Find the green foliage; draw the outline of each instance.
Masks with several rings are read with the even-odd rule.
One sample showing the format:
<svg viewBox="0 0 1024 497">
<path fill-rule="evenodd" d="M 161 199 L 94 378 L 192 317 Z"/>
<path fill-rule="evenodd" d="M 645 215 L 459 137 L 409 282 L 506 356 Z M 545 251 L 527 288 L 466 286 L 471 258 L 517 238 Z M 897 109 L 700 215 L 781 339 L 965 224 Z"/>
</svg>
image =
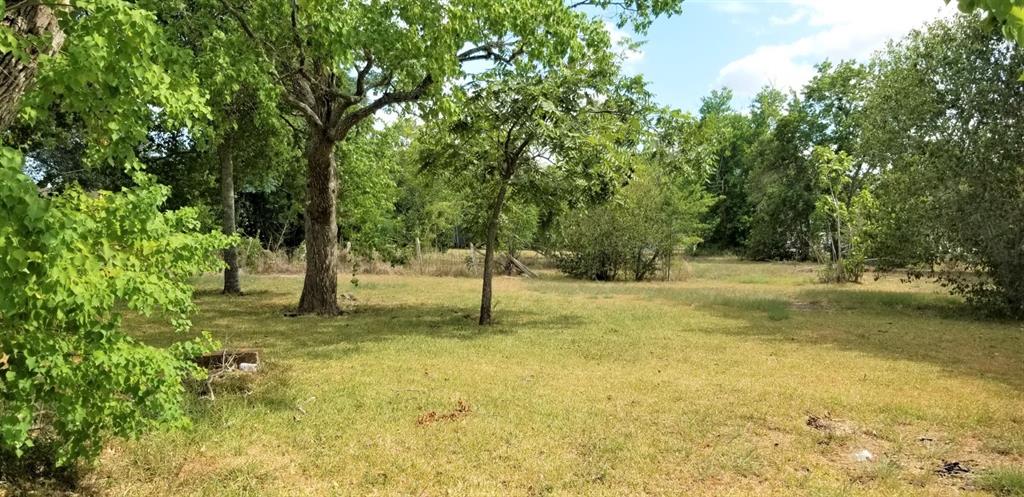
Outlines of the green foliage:
<svg viewBox="0 0 1024 497">
<path fill-rule="evenodd" d="M 645 167 L 639 170 L 635 176 L 613 201 L 592 207 L 567 219 L 562 250 L 556 253 L 557 264 L 561 271 L 575 278 L 608 281 L 624 277 L 637 281 L 647 280 L 658 274 L 670 260 L 677 247 L 691 245 L 701 240 L 699 236 L 704 227 L 700 220 L 714 200 L 695 183 L 682 181 L 656 169 Z"/>
<path fill-rule="evenodd" d="M 135 146 L 144 141 L 152 124 L 158 122 L 168 127 L 194 128 L 208 113 L 203 94 L 190 64 L 189 53 L 171 42 L 152 12 L 139 3 L 120 0 L 72 0 L 66 9 L 57 9 L 66 40 L 59 55 L 41 61 L 37 85 L 26 96 L 22 113 L 30 122 L 49 119 L 53 108 L 82 117 L 90 161 L 94 163 L 113 157 L 125 159 L 135 156 Z"/>
<path fill-rule="evenodd" d="M 969 14 L 981 9 L 991 15 L 991 20 L 1001 31 L 1006 38 L 1024 46 L 1024 0 L 957 0 L 958 7 L 961 12 Z M 954 0 L 945 0 L 949 3 Z"/>
<path fill-rule="evenodd" d="M 732 92 L 727 89 L 714 91 L 702 100 L 697 136 L 693 138 L 704 144 L 713 164 L 711 173 L 707 175 L 707 190 L 719 199 L 707 214 L 707 222 L 711 226 L 703 245 L 720 250 L 741 250 L 748 236 L 751 211 L 746 189 L 751 158 L 749 152 L 752 142 L 752 127 L 751 118 L 732 109 Z"/>
<path fill-rule="evenodd" d="M 747 256 L 756 260 L 805 259 L 809 256 L 810 240 L 810 220 L 817 200 L 816 175 L 806 153 L 811 146 L 811 138 L 807 123 L 808 118 L 807 111 L 800 100 L 794 97 L 789 103 L 787 110 L 755 143 L 751 152 L 756 159 L 750 170 L 747 188 L 752 210 L 751 227 L 747 243 Z"/>
<path fill-rule="evenodd" d="M 405 229 L 403 238 L 400 243 L 405 246 L 411 246 L 416 238 L 420 238 L 422 242 L 443 250 L 450 248 L 452 231 L 459 222 L 465 202 L 461 202 L 456 192 L 456 187 L 447 183 L 442 177 L 422 173 L 418 164 L 413 160 L 408 160 L 401 164 L 402 168 L 397 178 L 399 193 L 395 206 L 396 215 L 400 218 Z"/>
<path fill-rule="evenodd" d="M 139 185 L 116 194 L 106 192 L 88 193 L 75 188 L 53 198 L 40 198 L 36 187 L 21 171 L 21 155 L 4 148 L 0 159 L 0 200 L 5 214 L 0 223 L 0 328 L 0 448 L 20 455 L 35 444 L 54 445 L 58 465 L 96 456 L 108 436 L 133 436 L 154 428 L 184 426 L 182 379 L 200 373 L 188 359 L 211 345 L 209 335 L 162 349 L 142 344 L 121 331 L 121 313 L 128 310 L 149 316 L 159 312 L 179 333 L 189 329 L 188 315 L 194 310 L 189 279 L 198 271 L 215 270 L 221 265 L 213 253 L 230 241 L 221 235 L 198 233 L 194 210 L 160 212 L 159 207 L 169 192 L 140 173 L 134 176 Z"/>
<path fill-rule="evenodd" d="M 339 0 L 312 2 L 205 0 L 191 4 L 180 3 L 181 16 L 208 15 L 218 23 L 230 18 L 233 28 L 222 31 L 232 46 L 246 48 L 271 77 L 286 105 L 332 141 L 342 141 L 355 125 L 385 108 L 414 103 L 422 104 L 424 115 L 431 118 L 453 110 L 458 96 L 444 90 L 447 83 L 479 71 L 465 67 L 478 60 L 504 67 L 516 61 L 546 67 L 556 66 L 597 49 L 609 49 L 611 42 L 603 20 L 591 13 L 608 9 L 622 27 L 628 24 L 642 32 L 657 15 L 678 13 L 680 0 L 630 0 L 623 2 L 588 1 L 573 6 L 559 0 L 520 0 L 507 2 L 399 0 L 386 2 Z"/>
<path fill-rule="evenodd" d="M 863 108 L 872 83 L 872 72 L 863 65 L 850 61 L 835 63 L 825 61 L 817 66 L 817 73 L 802 91 L 804 104 L 808 110 L 809 125 L 813 143 L 817 145 L 825 145 L 837 151 L 847 153 L 854 159 L 842 173 L 851 176 L 851 180 L 846 186 L 848 192 L 857 186 L 859 167 L 857 154 L 863 127 L 861 123 Z"/>
<path fill-rule="evenodd" d="M 979 19 L 966 16 L 952 21 L 939 21 L 890 48 L 878 62 L 880 74 L 868 106 L 865 126 L 873 162 L 888 165 L 875 192 L 879 208 L 872 214 L 872 249 L 878 256 L 883 269 L 909 265 L 912 275 L 936 277 L 955 293 L 996 313 L 1024 316 L 1024 227 L 1024 203 L 1021 137 L 1024 127 L 1017 112 L 1024 104 L 1024 92 L 1017 78 L 1024 61 L 1024 50 L 986 29 Z"/>
<path fill-rule="evenodd" d="M 859 281 L 865 270 L 865 257 L 861 234 L 865 217 L 863 211 L 873 200 L 868 190 L 862 190 L 852 202 L 848 203 L 843 198 L 850 186 L 851 178 L 847 175 L 852 169 L 853 158 L 845 152 L 836 153 L 830 147 L 816 146 L 812 154 L 811 160 L 817 170 L 819 194 L 812 219 L 812 236 L 817 237 L 812 242 L 812 251 L 819 262 L 825 266 L 820 273 L 823 281 L 837 283 Z"/>
<path fill-rule="evenodd" d="M 339 163 L 344 165 L 340 172 L 339 213 L 338 217 L 342 239 L 353 242 L 353 249 L 365 256 L 381 255 L 387 259 L 399 259 L 398 245 L 404 228 L 395 213 L 394 206 L 400 194 L 395 180 L 401 172 L 402 162 L 405 158 L 400 127 L 392 126 L 379 130 L 367 128 L 358 130 L 338 149 Z"/>
</svg>

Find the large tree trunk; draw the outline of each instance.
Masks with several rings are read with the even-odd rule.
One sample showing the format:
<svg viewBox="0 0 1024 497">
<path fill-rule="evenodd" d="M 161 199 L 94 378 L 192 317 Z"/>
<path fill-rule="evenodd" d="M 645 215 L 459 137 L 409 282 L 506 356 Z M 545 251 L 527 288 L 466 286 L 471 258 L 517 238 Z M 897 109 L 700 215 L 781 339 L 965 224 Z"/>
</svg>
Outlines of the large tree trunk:
<svg viewBox="0 0 1024 497">
<path fill-rule="evenodd" d="M 497 243 L 497 238 L 500 216 L 508 189 L 508 180 L 503 178 L 498 194 L 489 216 L 486 238 L 483 274 L 483 284 L 479 320 L 479 325 L 490 325 L 492 321 L 492 287 L 494 259 Z"/>
<path fill-rule="evenodd" d="M 334 154 L 335 141 L 330 138 L 321 130 L 313 129 L 307 153 L 307 200 L 305 220 L 306 270 L 298 311 L 303 314 L 336 315 L 340 312 L 337 303 L 337 228 L 336 209 L 337 181 Z"/>
<path fill-rule="evenodd" d="M 230 237 L 236 233 L 235 192 L 233 180 L 233 170 L 232 151 L 229 143 L 224 142 L 220 144 L 218 152 L 221 172 L 222 232 Z M 237 246 L 233 245 L 224 249 L 223 254 L 225 264 L 223 293 L 241 295 Z"/>
<path fill-rule="evenodd" d="M 35 36 L 49 36 L 49 42 L 42 51 L 36 48 L 25 47 L 28 57 L 24 60 L 11 52 L 0 54 L 0 132 L 5 131 L 13 122 L 19 110 L 22 96 L 34 81 L 38 67 L 38 57 L 44 53 L 50 55 L 56 54 L 64 42 L 64 34 L 58 24 L 57 18 L 52 8 L 37 2 L 15 0 L 7 3 L 3 20 L 3 26 L 10 28 L 19 40 Z"/>
</svg>

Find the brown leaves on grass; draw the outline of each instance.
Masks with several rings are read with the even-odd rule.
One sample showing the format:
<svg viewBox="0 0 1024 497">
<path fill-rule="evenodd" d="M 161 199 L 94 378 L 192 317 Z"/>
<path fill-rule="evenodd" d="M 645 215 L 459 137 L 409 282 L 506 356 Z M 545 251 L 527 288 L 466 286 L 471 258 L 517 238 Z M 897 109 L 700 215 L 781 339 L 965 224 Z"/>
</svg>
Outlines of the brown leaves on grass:
<svg viewBox="0 0 1024 497">
<path fill-rule="evenodd" d="M 417 426 L 424 426 L 438 422 L 453 421 L 460 419 L 468 415 L 472 409 L 465 401 L 459 399 L 454 410 L 447 413 L 440 414 L 435 411 L 429 411 L 419 416 L 416 422 Z"/>
</svg>

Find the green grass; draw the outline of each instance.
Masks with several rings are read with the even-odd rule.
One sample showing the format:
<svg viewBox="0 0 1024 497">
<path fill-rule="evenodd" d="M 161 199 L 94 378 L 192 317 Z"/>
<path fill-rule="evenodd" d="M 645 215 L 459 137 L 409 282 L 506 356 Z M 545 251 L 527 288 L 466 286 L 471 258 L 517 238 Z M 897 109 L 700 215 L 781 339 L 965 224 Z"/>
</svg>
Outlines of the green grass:
<svg viewBox="0 0 1024 497">
<path fill-rule="evenodd" d="M 996 468 L 988 472 L 981 477 L 979 482 L 979 486 L 984 489 L 989 490 L 999 497 L 1024 497 L 1024 469 L 1020 468 Z"/>
<path fill-rule="evenodd" d="M 501 278 L 496 281 L 496 326 L 482 329 L 474 324 L 480 282 L 474 279 L 387 275 L 361 275 L 355 308 L 341 318 L 282 317 L 282 311 L 298 302 L 300 275 L 246 277 L 247 297 L 219 296 L 215 276 L 199 280 L 197 329 L 210 329 L 228 346 L 260 348 L 266 368 L 248 384 L 222 386 L 215 401 L 193 402 L 194 428 L 112 443 L 87 479 L 98 495 L 214 496 L 357 495 L 691 495 L 910 496 L 999 494 L 1024 463 L 1024 331 L 1020 324 L 976 320 L 960 304 L 926 283 L 903 285 L 894 278 L 832 288 L 814 283 L 814 266 L 794 264 L 756 264 L 718 258 L 691 262 L 686 281 L 639 283 L 577 282 L 551 275 L 539 280 Z M 137 317 L 128 323 L 145 341 L 168 343 L 169 332 Z M 971 475 L 943 478 L 935 473 L 944 460 L 970 461 Z M 843 429 L 829 432 L 807 426 L 808 415 L 827 416 Z M 865 448 L 877 456 L 872 462 L 855 462 L 850 454 Z"/>
</svg>

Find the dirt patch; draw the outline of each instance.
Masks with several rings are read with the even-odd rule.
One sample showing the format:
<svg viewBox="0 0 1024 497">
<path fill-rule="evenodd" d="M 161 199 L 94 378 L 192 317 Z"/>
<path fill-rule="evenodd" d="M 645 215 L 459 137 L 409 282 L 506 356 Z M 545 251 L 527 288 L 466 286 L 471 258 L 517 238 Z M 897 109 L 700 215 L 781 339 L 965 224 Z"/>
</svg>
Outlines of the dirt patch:
<svg viewBox="0 0 1024 497">
<path fill-rule="evenodd" d="M 856 428 L 851 422 L 840 419 L 834 418 L 828 412 L 822 416 L 809 415 L 806 421 L 807 426 L 828 435 L 835 436 L 847 436 L 856 433 Z"/>
<path fill-rule="evenodd" d="M 439 422 L 454 421 L 465 417 L 472 411 L 471 407 L 464 401 L 459 399 L 456 406 L 452 411 L 445 413 L 439 413 L 435 411 L 429 411 L 419 416 L 416 422 L 417 426 L 424 426 Z"/>
</svg>

